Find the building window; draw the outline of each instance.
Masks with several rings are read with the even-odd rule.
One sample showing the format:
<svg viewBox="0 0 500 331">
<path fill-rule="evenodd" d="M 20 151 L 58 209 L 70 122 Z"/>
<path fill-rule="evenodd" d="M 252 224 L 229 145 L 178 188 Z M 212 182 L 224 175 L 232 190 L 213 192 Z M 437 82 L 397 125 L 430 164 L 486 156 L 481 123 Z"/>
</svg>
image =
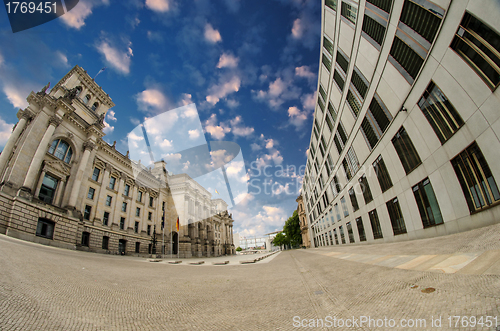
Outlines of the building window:
<svg viewBox="0 0 500 331">
<path fill-rule="evenodd" d="M 135 222 L 134 227 L 134 232 L 137 233 L 139 232 L 139 222 Z"/>
<path fill-rule="evenodd" d="M 390 54 L 394 59 L 408 74 L 411 78 L 415 79 L 424 61 L 424 59 L 419 55 L 409 46 L 397 36 L 395 36 L 390 52 Z"/>
<path fill-rule="evenodd" d="M 363 133 L 371 149 L 373 149 L 382 135 L 388 127 L 392 117 L 383 105 L 383 103 L 378 101 L 378 97 L 374 97 L 371 102 L 365 117 L 362 122 L 361 127 Z"/>
<path fill-rule="evenodd" d="M 46 174 L 42 182 L 38 198 L 46 203 L 51 204 L 52 204 L 53 200 L 55 196 L 55 192 L 57 187 L 58 181 L 57 179 L 47 174 Z"/>
<path fill-rule="evenodd" d="M 392 182 L 387 169 L 384 161 L 380 154 L 379 156 L 375 161 L 373 164 L 374 169 L 381 188 L 382 192 L 384 192 L 393 186 Z"/>
<path fill-rule="evenodd" d="M 405 24 L 416 32 L 430 43 L 432 43 L 439 27 L 442 19 L 431 11 L 412 1 L 405 0 L 401 14 L 400 21 Z"/>
<path fill-rule="evenodd" d="M 342 2 L 341 7 L 341 15 L 354 24 L 356 23 L 357 10 L 358 9 L 344 2 Z"/>
<path fill-rule="evenodd" d="M 90 186 L 88 193 L 88 199 L 89 199 L 93 200 L 95 192 L 95 189 L 91 187 Z"/>
<path fill-rule="evenodd" d="M 418 207 L 420 215 L 422 220 L 423 226 L 425 228 L 443 223 L 442 215 L 435 195 L 431 184 L 428 177 L 421 182 L 416 185 L 412 188 Z"/>
<path fill-rule="evenodd" d="M 92 176 L 92 180 L 96 181 L 97 183 L 100 173 L 100 169 L 96 167 L 97 168 L 94 168 Z"/>
<path fill-rule="evenodd" d="M 373 200 L 373 199 L 369 185 L 365 174 L 363 174 L 358 180 L 362 191 L 365 203 L 366 204 L 367 204 Z"/>
<path fill-rule="evenodd" d="M 466 12 L 451 44 L 450 47 L 469 64 L 491 89 L 495 89 L 500 82 L 500 35 L 484 24 L 479 20 Z"/>
<path fill-rule="evenodd" d="M 336 62 L 340 67 L 343 71 L 345 73 L 347 73 L 348 68 L 349 64 L 349 61 L 343 53 L 338 50 L 336 56 Z"/>
<path fill-rule="evenodd" d="M 92 111 L 96 111 L 97 107 L 98 108 L 99 105 L 96 101 L 92 106 L 92 108 L 91 106 Z"/>
<path fill-rule="evenodd" d="M 349 223 L 346 223 L 346 227 L 348 232 L 349 242 L 351 243 L 355 243 L 354 235 L 353 232 L 351 222 L 347 222 Z"/>
<path fill-rule="evenodd" d="M 138 202 L 142 202 L 142 197 L 143 193 L 144 192 L 140 191 L 139 190 L 137 200 Z"/>
<path fill-rule="evenodd" d="M 347 102 L 349 105 L 355 118 L 357 118 L 359 113 L 361 109 L 361 105 L 360 103 L 354 94 L 355 93 L 352 93 L 351 89 L 349 89 L 347 95 Z"/>
<path fill-rule="evenodd" d="M 124 230 L 125 224 L 125 219 L 126 218 L 122 217 L 120 219 L 120 229 L 123 230 Z"/>
<path fill-rule="evenodd" d="M 379 45 L 382 45 L 383 40 L 385 33 L 386 27 L 381 24 L 367 15 L 364 15 L 363 23 L 362 27 L 362 31 L 366 33 L 369 37 Z"/>
<path fill-rule="evenodd" d="M 334 75 L 333 77 L 335 82 L 340 90 L 342 91 L 344 87 L 344 81 L 343 77 L 339 74 L 337 70 L 334 70 Z"/>
<path fill-rule="evenodd" d="M 464 123 L 461 117 L 441 90 L 431 81 L 418 103 L 420 108 L 442 144 L 448 140 Z"/>
<path fill-rule="evenodd" d="M 342 197 L 341 199 L 341 203 L 344 216 L 345 217 L 349 216 L 349 213 L 345 198 L 346 197 Z"/>
<path fill-rule="evenodd" d="M 109 244 L 109 237 L 107 236 L 103 236 L 102 245 L 102 249 L 108 250 Z"/>
<path fill-rule="evenodd" d="M 115 189 L 116 178 L 114 177 L 110 177 L 109 188 L 113 190 Z"/>
<path fill-rule="evenodd" d="M 122 204 L 122 210 L 121 208 L 122 212 L 126 212 L 127 208 L 127 204 L 128 203 L 124 202 Z"/>
<path fill-rule="evenodd" d="M 346 244 L 344 233 L 343 227 L 341 226 L 340 225 L 339 230 L 341 239 L 341 243 L 344 244 Z"/>
<path fill-rule="evenodd" d="M 53 141 L 50 147 L 48 152 L 53 155 L 57 158 L 64 161 L 66 163 L 70 163 L 71 159 L 73 153 L 71 148 L 68 143 L 62 140 L 58 139 Z"/>
<path fill-rule="evenodd" d="M 362 98 L 364 99 L 366 95 L 368 88 L 368 84 L 362 73 L 357 71 L 359 70 L 355 67 L 352 73 L 351 82 L 354 86 Z"/>
<path fill-rule="evenodd" d="M 397 197 L 387 202 L 386 203 L 387 208 L 389 213 L 392 226 L 394 235 L 397 235 L 407 233 L 403 216 L 400 207 L 399 202 Z"/>
<path fill-rule="evenodd" d="M 152 220 L 152 212 L 148 212 L 148 220 Z"/>
<path fill-rule="evenodd" d="M 85 104 L 89 104 L 88 103 L 90 100 L 91 96 L 88 94 L 84 97 L 83 101 Z"/>
<path fill-rule="evenodd" d="M 337 5 L 337 0 L 325 0 L 325 5 L 330 8 L 334 10 L 335 11 L 336 11 Z"/>
<path fill-rule="evenodd" d="M 108 226 L 109 216 L 109 212 L 104 212 L 103 219 L 103 224 L 104 226 Z"/>
<path fill-rule="evenodd" d="M 333 53 L 333 44 L 325 35 L 323 38 L 323 49 L 324 47 L 331 56 Z"/>
<path fill-rule="evenodd" d="M 408 174 L 421 164 L 421 161 L 417 152 L 411 140 L 404 127 L 401 127 L 394 137 L 392 138 L 392 142 L 395 148 L 403 166 L 405 170 L 406 174 Z"/>
<path fill-rule="evenodd" d="M 82 236 L 81 245 L 87 247 L 89 247 L 90 235 L 90 233 L 88 232 L 82 232 Z"/>
<path fill-rule="evenodd" d="M 92 206 L 86 205 L 84 211 L 84 218 L 85 220 L 89 220 L 90 219 L 91 207 Z"/>
<path fill-rule="evenodd" d="M 337 220 L 338 221 L 342 220 L 341 219 L 340 209 L 339 208 L 338 203 L 337 202 L 334 206 L 336 214 Z"/>
<path fill-rule="evenodd" d="M 392 4 L 392 0 L 367 0 L 367 2 L 368 2 L 379 8 L 388 13 L 390 13 L 391 8 Z"/>
<path fill-rule="evenodd" d="M 139 253 L 140 251 L 140 242 L 136 242 L 135 245 L 135 253 Z"/>
<path fill-rule="evenodd" d="M 149 200 L 149 207 L 153 207 L 153 201 L 154 201 L 153 197 L 150 197 Z"/>
<path fill-rule="evenodd" d="M 151 235 L 151 225 L 148 224 L 147 227 L 147 234 L 148 236 Z"/>
<path fill-rule="evenodd" d="M 322 62 L 323 64 L 330 73 L 331 70 L 331 62 L 329 58 L 324 54 L 322 54 Z"/>
<path fill-rule="evenodd" d="M 136 209 L 136 217 L 140 217 L 140 212 L 141 210 L 138 206 Z"/>
<path fill-rule="evenodd" d="M 36 236 L 43 237 L 49 239 L 53 239 L 53 238 L 55 223 L 47 219 L 43 218 L 39 218 L 38 221 L 37 225 Z"/>
<path fill-rule="evenodd" d="M 82 87 L 81 86 L 77 86 L 76 89 L 76 96 L 79 96 L 82 91 Z"/>
<path fill-rule="evenodd" d="M 129 196 L 130 186 L 131 185 L 126 184 L 124 190 L 124 194 L 125 196 Z"/>
<path fill-rule="evenodd" d="M 379 220 L 376 208 L 368 213 L 369 215 L 370 222 L 374 238 L 374 239 L 378 239 L 383 238 L 382 230 L 381 229 Z"/>
<path fill-rule="evenodd" d="M 454 158 L 451 162 L 455 171 L 465 196 L 468 205 L 471 212 L 477 211 L 499 200 L 500 196 L 496 182 L 484 157 L 476 142 L 475 142 Z"/>
<path fill-rule="evenodd" d="M 356 219 L 356 223 L 360 240 L 361 241 L 366 241 L 366 237 L 362 220 L 361 216 Z"/>
<path fill-rule="evenodd" d="M 356 194 L 353 187 L 351 187 L 348 192 L 349 194 L 350 199 L 352 207 L 353 207 L 353 212 L 357 211 L 359 208 L 358 202 L 356 196 Z"/>
<path fill-rule="evenodd" d="M 335 244 L 338 245 L 339 245 L 338 237 L 336 229 L 333 229 L 334 236 L 335 240 Z"/>
<path fill-rule="evenodd" d="M 106 206 L 111 206 L 112 198 L 111 196 L 107 195 L 105 203 Z"/>
</svg>

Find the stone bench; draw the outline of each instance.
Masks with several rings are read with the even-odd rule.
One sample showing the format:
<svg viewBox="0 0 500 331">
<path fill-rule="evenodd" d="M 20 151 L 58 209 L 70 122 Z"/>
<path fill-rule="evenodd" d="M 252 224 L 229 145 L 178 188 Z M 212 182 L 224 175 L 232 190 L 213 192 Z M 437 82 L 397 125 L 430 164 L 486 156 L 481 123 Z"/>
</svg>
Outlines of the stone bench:
<svg viewBox="0 0 500 331">
<path fill-rule="evenodd" d="M 177 261 L 170 261 L 167 263 L 172 264 L 179 264 L 183 262 L 179 260 Z"/>
<path fill-rule="evenodd" d="M 199 261 L 197 262 L 192 262 L 189 264 L 194 265 L 199 265 L 204 264 L 204 261 Z"/>
<path fill-rule="evenodd" d="M 213 265 L 224 265 L 229 264 L 229 261 L 225 261 L 221 262 L 212 262 Z"/>
</svg>

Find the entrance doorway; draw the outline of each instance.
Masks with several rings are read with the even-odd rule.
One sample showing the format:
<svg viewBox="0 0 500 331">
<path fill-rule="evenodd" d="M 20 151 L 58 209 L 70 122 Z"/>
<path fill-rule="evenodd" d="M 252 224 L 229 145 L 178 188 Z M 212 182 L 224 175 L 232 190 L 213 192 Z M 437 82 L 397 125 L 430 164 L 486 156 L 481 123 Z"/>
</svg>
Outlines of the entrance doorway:
<svg viewBox="0 0 500 331">
<path fill-rule="evenodd" d="M 173 232 L 172 237 L 172 254 L 176 255 L 177 253 L 178 255 L 178 234 L 177 232 Z"/>
<path fill-rule="evenodd" d="M 120 239 L 119 242 L 118 251 L 120 255 L 125 255 L 126 251 L 126 242 L 128 242 L 124 239 Z"/>
</svg>

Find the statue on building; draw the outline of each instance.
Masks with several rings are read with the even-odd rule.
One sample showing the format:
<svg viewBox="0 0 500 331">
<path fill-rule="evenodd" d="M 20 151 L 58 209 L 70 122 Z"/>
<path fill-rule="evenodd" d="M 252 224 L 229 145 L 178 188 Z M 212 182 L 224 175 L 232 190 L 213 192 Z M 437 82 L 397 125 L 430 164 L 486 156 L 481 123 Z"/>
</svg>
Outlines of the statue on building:
<svg viewBox="0 0 500 331">
<path fill-rule="evenodd" d="M 45 85 L 38 93 L 37 91 L 37 95 L 41 95 L 41 96 L 45 95 L 47 90 L 48 90 L 50 86 L 50 82 L 48 82 L 47 85 Z"/>
</svg>

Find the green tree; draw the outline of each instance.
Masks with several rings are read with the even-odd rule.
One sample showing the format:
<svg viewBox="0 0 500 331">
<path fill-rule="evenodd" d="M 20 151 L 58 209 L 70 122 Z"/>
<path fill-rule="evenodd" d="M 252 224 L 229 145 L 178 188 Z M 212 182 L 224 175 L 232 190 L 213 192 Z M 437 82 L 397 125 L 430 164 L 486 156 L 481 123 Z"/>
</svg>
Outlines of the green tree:
<svg viewBox="0 0 500 331">
<path fill-rule="evenodd" d="M 242 248 L 241 247 L 237 247 L 236 250 L 238 252 L 242 251 Z"/>
<path fill-rule="evenodd" d="M 281 248 L 281 246 L 287 243 L 287 239 L 283 232 L 279 232 L 274 238 L 273 241 L 273 245 Z"/>
<path fill-rule="evenodd" d="M 292 247 L 296 247 L 302 244 L 302 239 L 300 227 L 300 223 L 298 213 L 296 209 L 293 214 L 285 223 L 283 230 L 283 233 L 284 231 L 288 240 L 287 244 L 288 242 Z"/>
</svg>

